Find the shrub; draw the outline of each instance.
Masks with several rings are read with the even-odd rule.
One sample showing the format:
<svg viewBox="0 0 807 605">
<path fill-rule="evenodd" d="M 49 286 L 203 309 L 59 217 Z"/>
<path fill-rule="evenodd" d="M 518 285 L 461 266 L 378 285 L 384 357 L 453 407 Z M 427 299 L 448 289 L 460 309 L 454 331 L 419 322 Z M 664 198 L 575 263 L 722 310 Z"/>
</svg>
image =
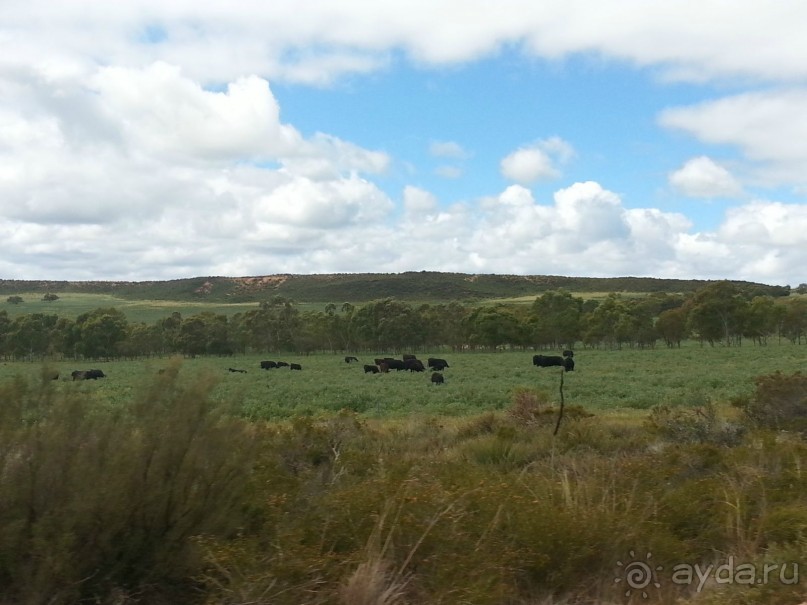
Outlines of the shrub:
<svg viewBox="0 0 807 605">
<path fill-rule="evenodd" d="M 789 430 L 803 432 L 807 432 L 807 377 L 799 372 L 788 376 L 777 372 L 772 374 L 757 377 L 755 381 L 756 387 L 753 395 L 744 407 L 745 415 L 751 423 L 757 426 L 781 430 Z"/>
<path fill-rule="evenodd" d="M 187 382 L 180 380 L 178 364 L 173 366 L 125 407 L 110 409 L 99 405 L 88 393 L 70 382 L 59 388 L 44 380 L 32 385 L 18 378 L 0 388 L 0 494 L 0 602 L 71 603 L 86 599 L 100 601 L 114 592 L 142 590 L 144 586 L 184 586 L 196 563 L 190 537 L 203 533 L 224 536 L 234 534 L 244 522 L 243 496 L 249 480 L 256 434 L 241 421 L 226 415 L 226 408 L 209 398 L 212 381 L 201 377 Z"/>
<path fill-rule="evenodd" d="M 743 427 L 720 418 L 714 405 L 710 402 L 703 406 L 694 408 L 672 407 L 665 405 L 654 406 L 644 426 L 653 434 L 666 440 L 678 443 L 709 443 L 717 445 L 732 446 L 739 444 L 742 440 L 744 433 Z"/>
</svg>

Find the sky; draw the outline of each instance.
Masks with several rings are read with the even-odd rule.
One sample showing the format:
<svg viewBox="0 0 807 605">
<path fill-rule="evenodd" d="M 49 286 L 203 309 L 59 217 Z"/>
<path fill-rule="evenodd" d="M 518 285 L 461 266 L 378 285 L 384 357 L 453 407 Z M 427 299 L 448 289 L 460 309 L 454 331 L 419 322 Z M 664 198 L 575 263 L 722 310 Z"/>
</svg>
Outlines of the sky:
<svg viewBox="0 0 807 605">
<path fill-rule="evenodd" d="M 644 0 L 407 0 L 232 0 L 226 3 L 203 0 L 0 0 L 0 279 L 159 280 L 201 276 L 429 271 L 605 277 L 632 276 L 692 279 L 734 279 L 795 286 L 807 280 L 807 3 L 797 0 L 684 0 L 663 3 Z"/>
</svg>

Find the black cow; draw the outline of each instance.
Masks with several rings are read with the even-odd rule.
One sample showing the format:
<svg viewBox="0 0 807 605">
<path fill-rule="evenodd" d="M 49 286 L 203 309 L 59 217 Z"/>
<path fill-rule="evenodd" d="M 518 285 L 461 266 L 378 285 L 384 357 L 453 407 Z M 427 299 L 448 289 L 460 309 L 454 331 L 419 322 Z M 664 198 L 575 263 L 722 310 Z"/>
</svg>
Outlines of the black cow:
<svg viewBox="0 0 807 605">
<path fill-rule="evenodd" d="M 574 356 L 574 352 L 571 350 L 565 350 L 562 352 L 562 356 L 567 358 L 571 358 Z"/>
<path fill-rule="evenodd" d="M 397 371 L 399 371 L 407 369 L 403 360 L 391 359 L 385 359 L 384 361 L 387 365 L 389 369 L 394 369 Z"/>
<path fill-rule="evenodd" d="M 228 371 L 234 373 L 247 373 L 247 371 L 243 369 L 229 368 L 228 367 Z"/>
<path fill-rule="evenodd" d="M 444 369 L 450 367 L 446 360 L 439 358 L 428 358 L 427 362 L 427 366 L 431 369 L 440 371 Z"/>
<path fill-rule="evenodd" d="M 81 371 L 77 370 L 72 372 L 71 375 L 73 380 L 82 380 L 91 379 L 95 380 L 99 378 L 103 378 L 106 377 L 102 370 L 96 369 L 89 370 Z"/>
<path fill-rule="evenodd" d="M 381 366 L 379 365 L 384 362 L 385 362 L 386 358 L 375 358 L 374 361 L 375 365 Z"/>
<path fill-rule="evenodd" d="M 382 360 L 378 365 L 379 371 L 382 373 L 388 373 L 389 371 L 389 366 L 387 362 Z"/>
<path fill-rule="evenodd" d="M 289 363 L 283 361 L 279 361 L 278 360 L 277 365 L 278 368 L 283 367 L 289 367 Z"/>
<path fill-rule="evenodd" d="M 423 363 L 419 360 L 415 359 L 409 359 L 403 362 L 404 367 L 411 372 L 421 372 L 425 370 Z"/>
<path fill-rule="evenodd" d="M 564 358 L 560 356 L 533 355 L 533 366 L 541 367 L 564 366 Z"/>
<path fill-rule="evenodd" d="M 260 368 L 266 370 L 273 368 L 277 368 L 277 363 L 273 361 L 267 361 L 261 361 L 260 364 Z"/>
<path fill-rule="evenodd" d="M 290 366 L 290 370 L 302 370 L 302 368 L 301 364 L 295 363 L 291 363 Z"/>
<path fill-rule="evenodd" d="M 359 360 L 354 356 L 346 356 L 344 359 L 345 363 L 358 362 Z"/>
<path fill-rule="evenodd" d="M 572 357 L 553 356 L 535 355 L 533 357 L 533 365 L 540 367 L 551 367 L 555 366 L 562 367 L 567 371 L 573 371 L 574 367 L 574 362 Z"/>
<path fill-rule="evenodd" d="M 412 360 L 416 359 L 416 355 L 412 354 L 403 354 L 402 358 L 404 362 L 409 361 L 407 360 Z"/>
<path fill-rule="evenodd" d="M 366 365 L 368 364 L 364 365 L 364 372 L 367 373 L 371 373 L 375 374 L 379 373 L 379 369 L 378 366 L 374 365 Z"/>
<path fill-rule="evenodd" d="M 437 372 L 433 372 L 430 379 L 432 383 L 436 385 L 443 384 L 444 384 L 444 377 L 441 373 Z"/>
</svg>

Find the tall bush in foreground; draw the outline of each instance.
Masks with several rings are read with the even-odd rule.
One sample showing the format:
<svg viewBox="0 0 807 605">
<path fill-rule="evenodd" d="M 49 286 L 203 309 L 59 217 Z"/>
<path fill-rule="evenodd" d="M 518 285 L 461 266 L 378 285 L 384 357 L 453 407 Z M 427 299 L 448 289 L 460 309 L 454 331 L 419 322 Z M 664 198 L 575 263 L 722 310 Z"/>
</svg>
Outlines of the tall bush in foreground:
<svg viewBox="0 0 807 605">
<path fill-rule="evenodd" d="M 195 564 L 190 538 L 201 533 L 225 537 L 235 532 L 243 520 L 242 509 L 255 440 L 244 423 L 227 415 L 224 407 L 210 399 L 212 381 L 198 376 L 193 382 L 181 379 L 178 362 L 160 375 L 125 407 L 111 408 L 95 400 L 91 393 L 72 383 L 54 385 L 45 380 L 33 385 L 18 378 L 0 387 L 0 602 L 60 604 L 88 599 L 104 603 L 112 593 L 153 592 L 150 601 L 186 602 L 191 591 L 185 580 L 193 574 Z M 183 598 L 165 596 L 168 587 L 174 587 Z"/>
</svg>

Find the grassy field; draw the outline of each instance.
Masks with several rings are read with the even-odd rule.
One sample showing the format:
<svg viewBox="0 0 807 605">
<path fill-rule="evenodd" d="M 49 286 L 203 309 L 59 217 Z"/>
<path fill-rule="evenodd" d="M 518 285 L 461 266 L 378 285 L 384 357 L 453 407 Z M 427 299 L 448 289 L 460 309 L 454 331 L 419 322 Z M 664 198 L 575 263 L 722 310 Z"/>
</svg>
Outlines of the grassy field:
<svg viewBox="0 0 807 605">
<path fill-rule="evenodd" d="M 444 372 L 446 383 L 440 386 L 431 385 L 428 373 L 392 372 L 386 375 L 365 374 L 361 366 L 377 355 L 359 355 L 361 364 L 346 364 L 342 355 L 318 354 L 308 356 L 282 355 L 184 359 L 182 373 L 187 376 L 214 375 L 219 381 L 216 392 L 223 397 L 234 397 L 241 401 L 243 413 L 251 418 L 274 419 L 334 412 L 346 408 L 367 417 L 404 417 L 415 414 L 462 416 L 503 409 L 511 404 L 515 390 L 525 388 L 541 391 L 557 402 L 560 373 L 557 368 L 535 368 L 531 362 L 532 352 L 466 353 L 438 353 L 420 353 L 422 360 L 430 356 L 447 357 L 451 367 Z M 564 375 L 565 403 L 580 405 L 593 411 L 645 411 L 660 403 L 672 406 L 696 406 L 711 401 L 718 404 L 751 393 L 756 376 L 779 371 L 789 373 L 806 368 L 807 348 L 786 343 L 764 346 L 712 347 L 689 343 L 679 349 L 577 350 L 575 371 Z M 152 359 L 139 361 L 83 362 L 65 361 L 47 364 L 61 372 L 64 389 L 85 389 L 114 404 L 126 400 L 132 388 L 165 366 L 169 359 Z M 41 363 L 7 362 L 0 365 L 0 380 L 19 374 L 35 377 L 41 370 Z M 72 369 L 102 368 L 108 377 L 98 381 L 71 383 L 69 376 Z M 262 358 L 301 363 L 302 373 L 286 369 L 260 370 L 259 363 Z M 246 369 L 246 373 L 229 373 L 228 367 Z"/>
<path fill-rule="evenodd" d="M 5 301 L 9 297 L 0 298 L 0 309 L 7 311 L 11 318 L 32 313 L 54 314 L 74 319 L 84 313 L 100 308 L 113 307 L 123 312 L 130 322 L 144 322 L 150 324 L 175 312 L 180 312 L 183 317 L 206 311 L 229 316 L 258 308 L 258 302 L 242 303 L 195 302 L 185 301 L 153 300 L 136 300 L 126 299 L 107 294 L 61 293 L 58 300 L 50 302 L 42 301 L 42 294 L 30 293 L 22 293 L 23 303 L 10 304 Z M 325 305 L 321 303 L 302 303 L 297 306 L 301 311 L 310 310 L 323 310 Z"/>
<path fill-rule="evenodd" d="M 449 360 L 445 385 L 431 386 L 427 373 L 364 374 L 361 364 L 345 364 L 343 355 L 237 357 L 115 362 L 1 363 L 0 373 L 0 603 L 152 603 L 156 605 L 331 604 L 617 605 L 795 605 L 807 596 L 802 585 L 793 584 L 795 566 L 807 561 L 807 443 L 797 434 L 747 425 L 729 400 L 754 394 L 756 377 L 781 370 L 786 376 L 804 368 L 807 348 L 788 344 L 711 348 L 689 343 L 681 349 L 577 350 L 574 373 L 531 366 L 532 352 L 434 353 Z M 686 584 L 672 571 L 683 564 L 711 570 L 727 561 L 788 570 L 781 581 L 711 585 L 701 593 L 698 577 Z M 554 418 L 519 403 L 556 404 L 562 375 L 566 404 L 584 407 L 593 417 L 568 419 L 554 436 Z M 659 582 L 625 599 L 626 582 L 651 553 Z M 796 376 L 769 381 L 767 397 L 787 402 L 793 393 L 803 398 L 807 385 Z M 261 358 L 300 363 L 303 371 L 259 369 Z M 72 382 L 70 370 L 103 368 L 106 379 Z M 55 368 L 63 375 L 59 381 L 41 379 Z M 667 404 L 667 413 L 653 412 L 656 404 Z M 357 355 L 364 363 L 376 355 Z"/>
</svg>

